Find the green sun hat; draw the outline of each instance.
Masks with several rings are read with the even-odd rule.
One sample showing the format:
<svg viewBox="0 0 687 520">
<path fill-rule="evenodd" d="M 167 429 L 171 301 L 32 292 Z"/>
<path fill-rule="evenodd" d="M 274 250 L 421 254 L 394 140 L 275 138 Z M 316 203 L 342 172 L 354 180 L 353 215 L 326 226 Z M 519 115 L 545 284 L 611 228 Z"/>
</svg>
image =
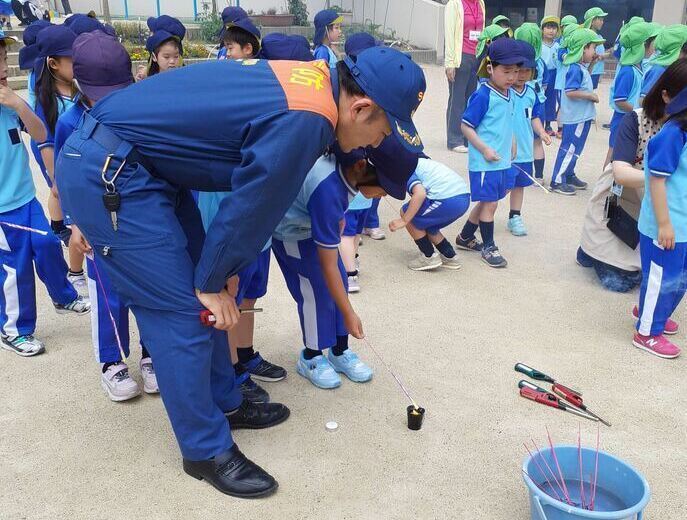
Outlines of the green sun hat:
<svg viewBox="0 0 687 520">
<path fill-rule="evenodd" d="M 476 56 L 481 56 L 484 50 L 486 45 L 496 38 L 503 35 L 504 33 L 508 32 L 508 29 L 495 24 L 491 24 L 482 31 L 478 37 L 478 43 L 476 49 Z"/>
<path fill-rule="evenodd" d="M 622 52 L 620 60 L 620 65 L 635 65 L 642 62 L 645 57 L 645 42 L 652 37 L 660 33 L 660 27 L 655 24 L 645 22 L 643 23 L 637 23 L 626 29 L 620 38 L 620 44 L 622 48 Z"/>
<path fill-rule="evenodd" d="M 649 63 L 667 67 L 676 61 L 679 57 L 682 47 L 687 41 L 687 26 L 680 24 L 675 24 L 663 28 L 656 38 L 655 43 L 656 55 Z"/>
<path fill-rule="evenodd" d="M 567 36 L 566 40 L 568 52 L 563 61 L 564 65 L 568 65 L 579 62 L 582 57 L 584 49 L 589 43 L 599 44 L 605 42 L 605 39 L 600 36 L 593 30 L 585 28 L 580 28 L 573 31 Z"/>
<path fill-rule="evenodd" d="M 524 41 L 530 44 L 535 49 L 535 59 L 539 59 L 541 54 L 542 38 L 542 29 L 535 23 L 528 22 L 523 24 L 515 31 L 514 35 L 515 39 Z"/>
<path fill-rule="evenodd" d="M 578 30 L 582 30 L 582 27 L 576 24 L 571 24 L 566 26 L 563 30 L 562 37 L 561 36 L 560 46 L 567 49 L 567 40 L 572 33 Z"/>
<path fill-rule="evenodd" d="M 492 20 L 492 24 L 498 24 L 499 22 L 506 21 L 510 26 L 510 19 L 507 17 L 503 15 L 498 15 Z"/>
<path fill-rule="evenodd" d="M 619 34 L 621 37 L 625 30 L 630 27 L 638 23 L 646 23 L 645 19 L 643 17 L 639 16 L 634 16 L 620 28 Z"/>
<path fill-rule="evenodd" d="M 608 13 L 604 12 L 601 8 L 597 7 L 593 7 L 586 11 L 584 17 L 584 28 L 591 28 L 591 22 L 596 18 L 602 18 L 608 16 Z"/>
<path fill-rule="evenodd" d="M 561 28 L 564 29 L 568 26 L 573 25 L 579 25 L 579 23 L 576 17 L 572 15 L 566 15 L 561 19 L 560 24 Z"/>
</svg>

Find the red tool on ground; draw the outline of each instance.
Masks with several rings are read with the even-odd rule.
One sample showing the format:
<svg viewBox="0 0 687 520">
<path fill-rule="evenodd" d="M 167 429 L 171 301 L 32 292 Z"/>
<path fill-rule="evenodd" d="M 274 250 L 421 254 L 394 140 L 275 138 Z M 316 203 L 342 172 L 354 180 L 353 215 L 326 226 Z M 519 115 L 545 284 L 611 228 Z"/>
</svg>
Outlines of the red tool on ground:
<svg viewBox="0 0 687 520">
<path fill-rule="evenodd" d="M 546 391 L 546 390 L 526 380 L 521 380 L 518 385 L 520 389 L 520 395 L 525 398 L 541 404 L 565 411 L 593 421 L 598 421 L 598 418 L 584 411 L 576 409 L 572 406 L 565 403 L 554 394 Z"/>
<path fill-rule="evenodd" d="M 206 309 L 200 312 L 200 320 L 203 326 L 213 326 L 216 321 L 216 317 L 214 315 L 211 311 Z M 251 309 L 239 309 L 240 314 L 247 313 L 256 313 L 263 312 L 263 308 L 255 308 Z"/>
<path fill-rule="evenodd" d="M 528 366 L 522 363 L 517 363 L 514 368 L 514 371 L 522 373 L 535 380 L 539 381 L 548 382 L 553 384 L 557 381 L 552 377 L 534 368 Z M 565 387 L 575 394 L 582 396 L 582 392 L 573 389 L 569 387 Z"/>
<path fill-rule="evenodd" d="M 611 424 L 587 408 L 581 396 L 570 389 L 558 383 L 554 383 L 551 390 L 557 395 L 575 407 L 598 419 L 600 422 L 609 427 L 611 426 Z"/>
</svg>

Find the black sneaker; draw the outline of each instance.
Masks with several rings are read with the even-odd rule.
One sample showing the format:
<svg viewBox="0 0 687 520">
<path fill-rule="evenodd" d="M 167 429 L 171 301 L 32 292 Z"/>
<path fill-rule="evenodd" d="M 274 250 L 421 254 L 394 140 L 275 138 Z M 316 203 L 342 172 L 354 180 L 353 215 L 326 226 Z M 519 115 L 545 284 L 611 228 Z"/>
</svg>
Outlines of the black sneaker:
<svg viewBox="0 0 687 520">
<path fill-rule="evenodd" d="M 498 268 L 503 268 L 507 266 L 507 261 L 501 254 L 497 246 L 495 245 L 491 245 L 482 249 L 482 260 L 486 263 L 491 267 Z"/>
<path fill-rule="evenodd" d="M 562 195 L 571 196 L 576 194 L 576 189 L 573 187 L 565 183 L 551 183 L 550 186 L 551 191 L 558 193 Z"/>
<path fill-rule="evenodd" d="M 586 190 L 589 184 L 581 180 L 575 175 L 573 174 L 567 178 L 567 184 L 577 190 Z"/>
<path fill-rule="evenodd" d="M 254 379 L 261 381 L 272 382 L 276 382 L 285 379 L 287 375 L 287 371 L 283 368 L 277 365 L 271 363 L 260 356 L 259 352 L 256 352 L 253 358 L 249 361 L 242 364 Z"/>
<path fill-rule="evenodd" d="M 270 400 L 269 393 L 252 380 L 248 372 L 245 372 L 237 377 L 237 383 L 245 400 L 251 403 L 268 403 Z"/>
<path fill-rule="evenodd" d="M 280 424 L 288 419 L 290 411 L 287 407 L 279 403 L 250 403 L 244 399 L 241 405 L 234 411 L 225 413 L 232 430 L 241 429 L 262 429 L 271 427 Z"/>
<path fill-rule="evenodd" d="M 483 244 L 479 241 L 474 236 L 467 240 L 462 238 L 463 237 L 459 234 L 456 239 L 456 244 L 458 248 L 464 250 L 477 252 L 481 252 L 483 248 Z"/>
</svg>

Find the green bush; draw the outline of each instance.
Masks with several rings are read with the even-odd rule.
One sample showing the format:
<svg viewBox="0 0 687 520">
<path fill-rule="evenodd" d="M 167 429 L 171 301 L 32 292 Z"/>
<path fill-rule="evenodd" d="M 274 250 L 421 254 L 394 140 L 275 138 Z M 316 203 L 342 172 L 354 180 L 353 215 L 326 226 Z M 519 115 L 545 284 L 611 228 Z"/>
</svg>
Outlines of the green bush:
<svg viewBox="0 0 687 520">
<path fill-rule="evenodd" d="M 125 23 L 119 22 L 114 22 L 113 24 L 117 37 L 119 37 L 122 42 L 132 42 L 140 44 L 144 44 L 146 39 L 149 35 L 149 31 L 147 25 L 141 22 L 133 23 L 129 22 Z"/>
<path fill-rule="evenodd" d="M 218 39 L 218 35 L 223 26 L 223 23 L 220 15 L 216 13 L 204 13 L 199 15 L 198 19 L 200 23 L 201 36 L 202 40 L 207 42 L 216 43 Z"/>
<path fill-rule="evenodd" d="M 183 42 L 184 54 L 184 58 L 208 58 L 210 53 L 204 44 L 195 42 Z M 150 56 L 145 48 L 145 45 L 141 45 L 133 42 L 124 41 L 123 44 L 130 56 L 132 61 L 147 61 Z"/>
<path fill-rule="evenodd" d="M 307 8 L 303 0 L 288 0 L 288 12 L 294 16 L 294 25 L 299 26 L 309 26 L 308 17 L 308 13 Z"/>
</svg>

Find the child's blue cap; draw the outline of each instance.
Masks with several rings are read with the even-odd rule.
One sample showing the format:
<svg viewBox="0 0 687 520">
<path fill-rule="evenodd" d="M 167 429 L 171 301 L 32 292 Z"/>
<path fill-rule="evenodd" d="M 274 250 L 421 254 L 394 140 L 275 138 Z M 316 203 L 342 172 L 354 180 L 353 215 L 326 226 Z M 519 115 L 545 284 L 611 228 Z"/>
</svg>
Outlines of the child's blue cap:
<svg viewBox="0 0 687 520">
<path fill-rule="evenodd" d="M 43 20 L 36 20 L 24 29 L 22 37 L 25 46 L 20 49 L 18 59 L 20 70 L 28 70 L 34 67 L 35 60 L 38 54 L 38 48 L 36 44 L 36 38 L 39 32 L 52 25 L 51 23 Z"/>
<path fill-rule="evenodd" d="M 44 67 L 45 62 L 48 57 L 72 57 L 72 45 L 77 36 L 70 28 L 63 25 L 52 25 L 39 32 L 36 38 L 37 54 L 34 64 L 34 73 L 36 80 L 40 77 Z"/>
<path fill-rule="evenodd" d="M 518 41 L 511 38 L 500 38 L 491 42 L 488 49 L 488 55 L 489 59 L 492 63 L 496 63 L 504 65 L 512 65 L 521 63 L 524 61 L 521 55 L 522 49 Z"/>
<path fill-rule="evenodd" d="M 146 50 L 151 54 L 166 41 L 174 38 L 180 45 L 181 54 L 183 54 L 183 47 L 181 43 L 185 35 L 186 29 L 184 25 L 177 19 L 167 15 L 163 15 L 157 18 L 151 17 L 147 19 L 147 24 L 152 33 L 150 37 L 146 40 Z"/>
<path fill-rule="evenodd" d="M 277 60 L 312 61 L 314 58 L 310 50 L 310 45 L 308 41 L 305 37 L 298 35 L 287 35 L 279 33 L 270 33 L 264 37 L 261 43 L 261 49 L 259 57 L 262 59 Z"/>
<path fill-rule="evenodd" d="M 49 26 L 54 25 L 49 22 L 42 20 L 36 20 L 26 27 L 23 32 L 22 36 L 23 42 L 25 46 L 34 45 L 36 41 L 37 34 L 42 30 Z"/>
<path fill-rule="evenodd" d="M 103 24 L 97 20 L 84 14 L 74 14 L 65 20 L 64 24 L 72 30 L 77 36 L 81 34 L 104 29 Z"/>
<path fill-rule="evenodd" d="M 412 116 L 417 109 L 425 94 L 426 84 L 423 71 L 409 56 L 395 49 L 384 47 L 374 47 L 362 51 L 354 62 L 348 55 L 343 59 L 356 82 L 367 95 L 386 112 L 392 131 L 409 151 L 417 153 L 423 150 L 422 141 L 412 120 Z"/>
<path fill-rule="evenodd" d="M 259 41 L 261 37 L 261 32 L 255 25 L 250 18 L 246 17 L 247 18 L 242 18 L 232 21 L 228 22 L 223 29 L 220 34 L 223 39 L 225 30 L 231 27 L 237 27 L 251 34 L 256 37 Z"/>
<path fill-rule="evenodd" d="M 391 196 L 400 200 L 404 200 L 406 195 L 406 188 L 408 180 L 417 168 L 418 160 L 418 153 L 409 151 L 396 136 L 387 136 L 376 149 L 369 146 L 366 150 L 369 161 L 375 166 L 380 186 Z"/>
<path fill-rule="evenodd" d="M 239 19 L 248 18 L 248 15 L 244 9 L 238 6 L 231 6 L 227 7 L 223 10 L 221 15 L 223 24 L 225 24 L 239 20 Z"/>
<path fill-rule="evenodd" d="M 361 160 L 366 160 L 366 156 L 365 149 L 361 148 L 356 148 L 349 152 L 344 152 L 340 147 L 338 141 L 335 141 L 332 148 L 338 164 L 345 169 L 350 167 Z"/>
<path fill-rule="evenodd" d="M 525 41 L 521 40 L 514 40 L 520 45 L 519 54 L 523 59 L 522 63 L 522 67 L 529 69 L 536 69 L 536 53 L 534 47 L 529 43 Z"/>
<path fill-rule="evenodd" d="M 382 42 L 378 41 L 371 35 L 368 33 L 362 32 L 353 34 L 346 39 L 345 46 L 345 54 L 352 57 L 356 57 L 361 52 L 369 48 L 382 45 Z"/>
<path fill-rule="evenodd" d="M 333 9 L 326 9 L 328 10 L 323 10 L 317 13 L 314 18 L 315 33 L 313 41 L 316 46 L 321 44 L 326 32 L 328 26 L 334 24 L 343 22 L 343 17 Z"/>
</svg>

